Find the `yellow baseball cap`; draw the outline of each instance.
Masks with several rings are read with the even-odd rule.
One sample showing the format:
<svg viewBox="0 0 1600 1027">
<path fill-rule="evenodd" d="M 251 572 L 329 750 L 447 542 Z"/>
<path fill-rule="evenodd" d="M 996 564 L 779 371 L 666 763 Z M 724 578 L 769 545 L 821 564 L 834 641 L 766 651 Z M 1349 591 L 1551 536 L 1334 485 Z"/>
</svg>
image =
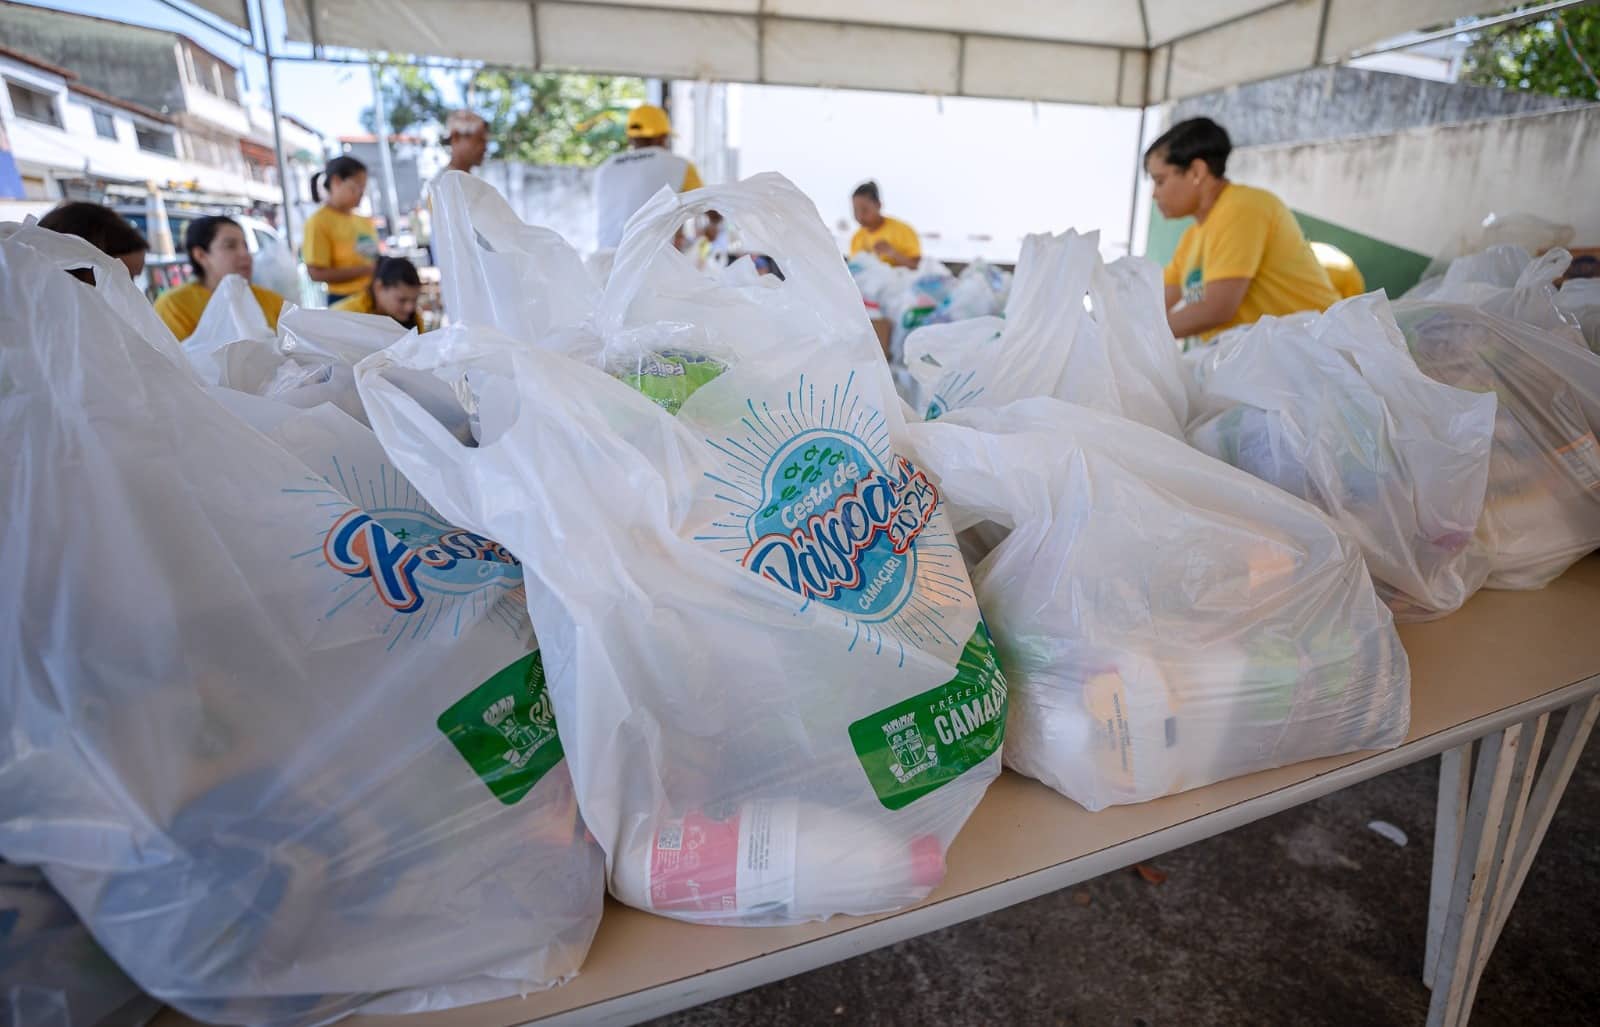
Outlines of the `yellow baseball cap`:
<svg viewBox="0 0 1600 1027">
<path fill-rule="evenodd" d="M 661 107 L 645 104 L 634 108 L 629 115 L 626 128 L 626 135 L 630 138 L 654 138 L 670 135 L 671 125 L 667 114 Z"/>
</svg>

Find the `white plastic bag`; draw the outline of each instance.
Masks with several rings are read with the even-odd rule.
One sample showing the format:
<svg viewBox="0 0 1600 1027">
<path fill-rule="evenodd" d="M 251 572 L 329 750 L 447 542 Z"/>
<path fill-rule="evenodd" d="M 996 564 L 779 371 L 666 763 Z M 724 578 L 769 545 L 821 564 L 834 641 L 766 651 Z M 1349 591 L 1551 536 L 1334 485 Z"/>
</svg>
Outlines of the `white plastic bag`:
<svg viewBox="0 0 1600 1027">
<path fill-rule="evenodd" d="M 577 323 L 591 312 L 610 269 L 602 258 L 591 270 L 561 236 L 550 230 L 521 223 L 504 197 L 489 184 L 462 172 L 445 172 L 431 189 L 434 232 L 433 251 L 440 267 L 444 309 L 454 322 L 467 315 L 517 338 L 533 337 Z"/>
<path fill-rule="evenodd" d="M 109 953 L 151 994 L 211 1023 L 320 1023 L 372 1002 L 433 1006 L 547 986 L 575 973 L 600 917 L 600 852 L 585 841 L 532 650 L 519 566 L 501 546 L 441 523 L 377 451 L 369 432 L 331 408 L 284 412 L 298 452 L 324 454 L 314 469 L 204 394 L 184 361 L 150 347 L 21 231 L 0 244 L 0 376 L 8 383 L 0 423 L 15 457 L 0 475 L 0 506 L 10 527 L 0 548 L 16 586 L 0 593 L 0 858 L 40 866 Z"/>
<path fill-rule="evenodd" d="M 957 279 L 945 264 L 931 258 L 924 258 L 915 269 L 898 274 L 892 288 L 886 289 L 881 302 L 883 316 L 891 322 L 891 361 L 902 361 L 904 343 L 909 333 L 921 325 L 929 323 L 940 306 L 946 302 L 957 285 Z"/>
<path fill-rule="evenodd" d="M 872 253 L 864 251 L 853 256 L 847 261 L 847 266 L 858 289 L 869 318 L 886 318 L 886 305 L 889 295 L 901 286 L 903 280 L 909 279 L 911 272 L 888 264 Z"/>
<path fill-rule="evenodd" d="M 1600 279 L 1586 278 L 1569 278 L 1560 287 L 1555 298 L 1556 307 L 1568 318 L 1578 324 L 1591 351 L 1600 353 Z"/>
<path fill-rule="evenodd" d="M 629 222 L 588 347 L 563 338 L 514 341 L 468 325 L 400 343 L 360 364 L 357 377 L 378 437 L 409 478 L 451 520 L 500 539 L 523 559 L 556 709 L 585 820 L 606 850 L 613 892 L 627 904 L 690 920 L 760 925 L 895 908 L 922 899 L 942 874 L 942 854 L 998 771 L 1006 692 L 935 485 L 906 460 L 901 408 L 847 272 L 811 203 L 781 176 L 761 175 L 737 185 L 658 195 Z M 713 208 L 738 225 L 751 246 L 778 259 L 788 278 L 780 285 L 732 286 L 684 269 L 685 258 L 667 245 L 677 224 Z M 386 379 L 397 368 L 436 371 L 476 392 L 482 427 L 480 447 L 458 445 Z"/>
<path fill-rule="evenodd" d="M 1480 253 L 1494 246 L 1517 246 L 1530 253 L 1538 253 L 1555 248 L 1570 246 L 1577 233 L 1572 225 L 1547 220 L 1525 212 L 1512 211 L 1503 213 L 1490 212 L 1479 224 L 1459 233 L 1433 260 L 1422 276 L 1427 279 L 1442 275 L 1451 264 L 1461 258 Z"/>
<path fill-rule="evenodd" d="M 1587 345 L 1577 323 L 1563 314 L 1558 305 L 1555 281 L 1565 273 L 1571 262 L 1570 253 L 1563 249 L 1552 249 L 1535 258 L 1520 246 L 1498 245 L 1454 261 L 1442 277 L 1421 283 L 1405 294 L 1402 301 L 1415 302 L 1425 301 L 1459 303 L 1481 308 L 1491 313 L 1549 331 L 1578 345 Z"/>
<path fill-rule="evenodd" d="M 255 367 L 275 353 L 275 334 L 246 280 L 238 275 L 228 275 L 217 285 L 194 330 L 182 345 L 183 353 L 202 380 L 209 384 L 237 384 L 224 381 L 230 371 L 237 376 L 245 366 Z M 238 343 L 244 344 L 226 355 L 222 352 Z"/>
<path fill-rule="evenodd" d="M 142 992 L 99 947 L 63 899 L 58 896 L 37 869 L 0 863 L 0 1023 L 12 1027 L 142 1027 L 159 1012 L 162 1004 Z"/>
<path fill-rule="evenodd" d="M 986 525 L 1002 538 L 972 574 L 1012 687 L 1004 762 L 1092 809 L 1136 802 L 1308 758 L 1400 744 L 1408 728 L 1409 669 L 1389 612 L 1377 599 L 1357 547 L 1309 505 L 1146 426 L 1045 397 L 997 408 L 971 407 L 909 428 L 914 450 L 940 481 L 958 531 Z"/>
<path fill-rule="evenodd" d="M 1383 294 L 1373 293 L 1343 301 L 1312 317 L 1264 318 L 1203 351 L 1196 416 L 1187 433 L 1196 448 L 1274 484 L 1320 508 L 1359 544 L 1381 594 L 1400 619 L 1430 619 L 1456 610 L 1483 583 L 1490 569 L 1486 554 L 1470 545 L 1483 509 L 1495 415 L 1495 398 L 1433 382 L 1416 367 Z"/>
<path fill-rule="evenodd" d="M 1496 393 L 1498 405 L 1479 542 L 1487 548 L 1492 563 L 1487 588 L 1540 589 L 1574 562 L 1600 546 L 1600 450 L 1593 427 L 1600 422 L 1600 358 L 1556 334 L 1462 304 L 1406 301 L 1395 305 L 1395 313 L 1419 369 L 1436 380 L 1471 391 Z"/>
<path fill-rule="evenodd" d="M 1098 233 L 1082 235 L 1070 230 L 1060 235 L 1030 235 L 1025 239 L 1003 319 L 988 317 L 918 330 L 907 340 L 906 366 L 922 387 L 922 414 L 929 419 L 972 405 L 999 406 L 1020 398 L 1049 396 L 1130 418 L 1181 438 L 1188 407 L 1176 344 L 1162 314 L 1159 269 L 1148 262 L 1128 257 L 1107 267 L 1098 255 Z"/>
</svg>

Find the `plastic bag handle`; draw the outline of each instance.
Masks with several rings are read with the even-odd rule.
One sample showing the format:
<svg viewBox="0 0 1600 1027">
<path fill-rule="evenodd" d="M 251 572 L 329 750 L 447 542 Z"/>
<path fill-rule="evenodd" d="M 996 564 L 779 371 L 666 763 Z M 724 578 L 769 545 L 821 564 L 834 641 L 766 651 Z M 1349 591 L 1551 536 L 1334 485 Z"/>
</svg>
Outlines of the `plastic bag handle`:
<svg viewBox="0 0 1600 1027">
<path fill-rule="evenodd" d="M 1533 260 L 1519 275 L 1515 287 L 1519 291 L 1554 285 L 1555 281 L 1566 273 L 1570 266 L 1572 259 L 1570 252 L 1562 247 L 1554 247 Z"/>
<path fill-rule="evenodd" d="M 182 370 L 194 383 L 203 384 L 183 353 L 178 340 L 155 312 L 151 304 L 135 285 L 125 266 L 119 259 L 108 256 L 84 240 L 38 227 L 35 219 L 31 217 L 22 227 L 9 230 L 4 237 L 14 238 L 47 259 L 51 265 L 62 271 L 88 268 L 94 272 L 94 289 L 137 333 Z"/>
<path fill-rule="evenodd" d="M 863 330 L 869 330 L 858 293 L 840 252 L 811 201 L 785 177 L 767 172 L 734 184 L 707 187 L 679 195 L 664 187 L 633 215 L 627 224 L 601 304 L 599 324 L 607 336 L 622 328 L 627 311 L 645 282 L 648 268 L 687 218 L 715 210 L 733 222 L 755 250 L 776 258 L 787 273 L 783 288 L 795 289 L 812 297 L 812 305 L 860 319 Z"/>
</svg>

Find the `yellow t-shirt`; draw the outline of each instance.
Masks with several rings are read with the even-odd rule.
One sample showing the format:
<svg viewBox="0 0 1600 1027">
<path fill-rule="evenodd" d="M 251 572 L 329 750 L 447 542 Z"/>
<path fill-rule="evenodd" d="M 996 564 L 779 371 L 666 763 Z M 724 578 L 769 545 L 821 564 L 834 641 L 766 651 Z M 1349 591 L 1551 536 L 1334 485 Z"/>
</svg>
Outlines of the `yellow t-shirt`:
<svg viewBox="0 0 1600 1027">
<path fill-rule="evenodd" d="M 354 313 L 367 314 L 375 314 L 375 308 L 370 291 L 364 290 L 360 293 L 344 298 L 333 304 L 331 309 Z"/>
<path fill-rule="evenodd" d="M 363 290 L 361 293 L 348 297 L 333 304 L 332 309 L 353 313 L 383 316 L 375 307 L 370 290 Z M 419 333 L 423 331 L 420 319 L 414 315 L 415 326 Z"/>
<path fill-rule="evenodd" d="M 852 238 L 849 251 L 851 256 L 864 251 L 872 251 L 879 241 L 885 241 L 906 257 L 915 259 L 921 256 L 920 240 L 916 232 L 909 224 L 891 217 L 884 217 L 877 230 L 870 231 L 863 227 L 859 228 Z"/>
<path fill-rule="evenodd" d="M 1351 257 L 1336 246 L 1312 240 L 1310 246 L 1333 286 L 1342 299 L 1363 294 L 1367 291 L 1363 275 Z"/>
<path fill-rule="evenodd" d="M 155 311 L 181 342 L 192 335 L 212 295 L 212 290 L 196 281 L 192 281 L 168 290 L 157 297 L 154 304 Z M 250 288 L 270 327 L 276 330 L 279 314 L 285 301 L 281 295 L 253 284 Z"/>
<path fill-rule="evenodd" d="M 1280 316 L 1302 311 L 1323 311 L 1340 298 L 1312 251 L 1288 207 L 1269 191 L 1229 182 L 1219 196 L 1205 221 L 1188 227 L 1164 273 L 1165 284 L 1181 286 L 1185 302 L 1195 303 L 1203 296 L 1205 281 L 1245 277 L 1251 281 L 1232 321 L 1202 334 L 1207 339 L 1236 325 L 1253 323 L 1264 316 Z"/>
<path fill-rule="evenodd" d="M 338 269 L 373 264 L 381 253 L 374 223 L 370 218 L 352 213 L 344 213 L 323 205 L 306 220 L 302 253 L 303 261 L 309 266 Z M 366 290 L 370 275 L 358 279 L 328 284 L 329 295 L 333 298 L 349 296 Z"/>
</svg>

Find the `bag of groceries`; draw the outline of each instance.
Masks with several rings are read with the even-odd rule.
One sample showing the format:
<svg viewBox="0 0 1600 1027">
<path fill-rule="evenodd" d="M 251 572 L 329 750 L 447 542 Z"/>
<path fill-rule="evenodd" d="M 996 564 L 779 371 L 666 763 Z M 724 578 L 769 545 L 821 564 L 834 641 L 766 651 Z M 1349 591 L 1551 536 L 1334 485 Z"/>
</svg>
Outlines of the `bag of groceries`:
<svg viewBox="0 0 1600 1027">
<path fill-rule="evenodd" d="M 1457 388 L 1496 395 L 1497 407 L 1483 514 L 1477 539 L 1490 555 L 1489 588 L 1532 589 L 1545 586 L 1576 561 L 1600 546 L 1600 450 L 1594 428 L 1600 424 L 1600 357 L 1560 335 L 1471 306 L 1444 302 L 1407 300 L 1393 308 L 1417 366 L 1431 378 Z"/>
<path fill-rule="evenodd" d="M 161 1003 L 141 992 L 95 942 L 66 902 L 61 899 L 37 869 L 0 862 L 0 1023 L 10 1027 L 143 1027 L 161 1010 Z"/>
<path fill-rule="evenodd" d="M 1429 619 L 1454 611 L 1483 583 L 1490 569 L 1485 551 L 1470 544 L 1483 510 L 1496 408 L 1494 396 L 1461 390 L 1430 379 L 1418 369 L 1382 293 L 1343 300 L 1323 314 L 1263 319 L 1204 349 L 1197 375 L 1197 402 L 1187 436 L 1193 446 L 1314 504 L 1359 544 L 1379 591 L 1400 619 Z"/>
<path fill-rule="evenodd" d="M 888 910 L 918 901 L 941 879 L 945 850 L 998 771 L 1007 693 L 935 483 L 908 459 L 900 404 L 850 278 L 813 206 L 787 179 L 762 174 L 737 185 L 658 195 L 630 221 L 590 337 L 506 338 L 467 320 L 423 344 L 410 338 L 360 364 L 357 377 L 378 437 L 404 473 L 451 521 L 500 540 L 523 560 L 555 708 L 584 819 L 606 850 L 613 894 L 634 907 L 691 920 L 751 926 Z M 675 226 L 705 210 L 719 210 L 754 248 L 777 259 L 787 279 L 717 279 L 695 272 L 669 244 Z M 480 415 L 480 446 L 462 447 L 387 379 L 395 369 L 430 370 L 471 393 Z"/>
<path fill-rule="evenodd" d="M 599 920 L 603 891 L 601 853 L 584 838 L 524 605 L 521 567 L 501 545 L 443 522 L 386 460 L 369 431 L 329 405 L 306 410 L 239 393 L 233 398 L 271 407 L 248 424 L 201 389 L 182 356 L 157 351 L 125 324 L 105 294 L 134 290 L 125 273 L 94 290 L 62 274 L 50 234 L 33 228 L 0 241 L 0 375 L 8 384 L 0 420 L 14 453 L 0 484 L 8 530 L 1 550 L 17 585 L 0 597 L 0 817 L 0 858 L 40 867 L 102 945 L 145 990 L 194 1017 L 217 1023 L 312 1024 L 361 1008 L 395 1012 L 437 1008 L 544 988 L 576 973 Z"/>
<path fill-rule="evenodd" d="M 1059 235 L 1031 235 L 1025 238 L 1003 317 L 986 317 L 919 329 L 907 340 L 905 364 L 921 387 L 919 413 L 929 420 L 971 405 L 1000 406 L 1020 398 L 1048 396 L 1118 414 L 1181 438 L 1187 415 L 1187 401 L 1176 344 L 1162 314 L 1160 270 L 1152 263 L 1128 257 L 1106 266 L 1098 253 L 1098 233 L 1082 235 L 1070 230 Z"/>
<path fill-rule="evenodd" d="M 1004 762 L 1091 809 L 1136 802 L 1312 757 L 1399 745 L 1408 729 L 1409 671 L 1390 613 L 1377 599 L 1357 546 L 1303 501 L 1144 425 L 1050 398 L 1034 398 L 995 408 L 973 406 L 908 428 L 914 452 L 939 483 L 957 529 L 996 528 L 1001 540 L 973 571 L 974 584 L 1012 687 Z"/>
</svg>

